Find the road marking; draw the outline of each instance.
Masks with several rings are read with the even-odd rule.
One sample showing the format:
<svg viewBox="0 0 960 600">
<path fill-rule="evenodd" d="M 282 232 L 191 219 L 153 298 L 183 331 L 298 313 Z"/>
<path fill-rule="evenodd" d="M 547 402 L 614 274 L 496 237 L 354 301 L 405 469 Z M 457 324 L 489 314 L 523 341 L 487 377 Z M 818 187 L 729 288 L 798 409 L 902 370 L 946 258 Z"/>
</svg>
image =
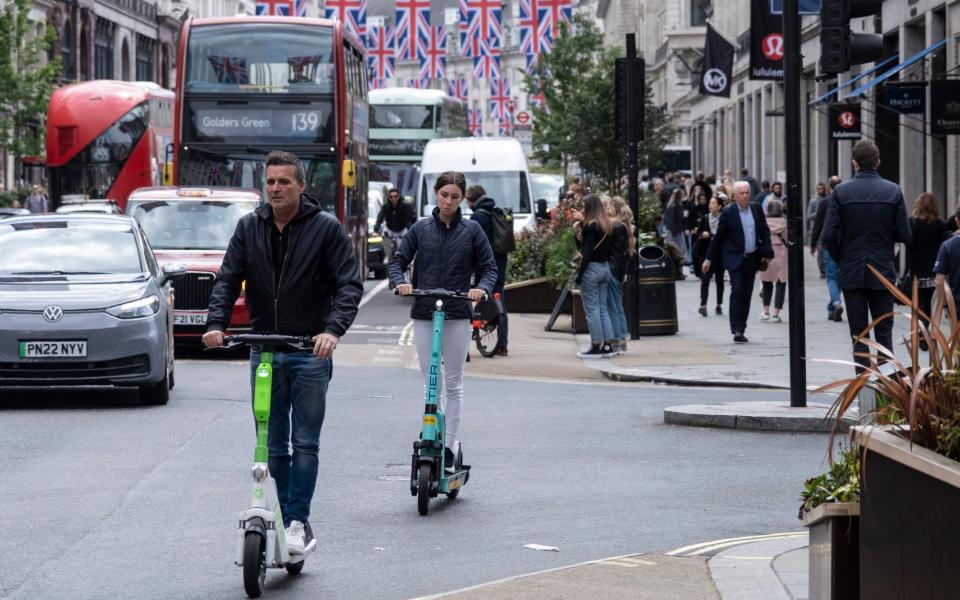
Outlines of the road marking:
<svg viewBox="0 0 960 600">
<path fill-rule="evenodd" d="M 413 345 L 412 337 L 413 331 L 413 321 L 411 320 L 406 324 L 402 330 L 398 341 L 398 345 L 404 346 L 408 346 Z"/>
<path fill-rule="evenodd" d="M 603 564 L 609 564 L 632 568 L 643 566 L 656 566 L 657 563 L 632 557 L 627 557 L 623 558 L 620 558 L 607 561 Z"/>
<path fill-rule="evenodd" d="M 771 556 L 750 556 L 728 555 L 725 554 L 721 556 L 723 559 L 744 560 L 758 560 L 769 561 L 775 558 Z"/>
<path fill-rule="evenodd" d="M 783 532 L 771 534 L 722 539 L 685 546 L 665 553 L 667 556 L 675 556 L 679 555 L 692 556 L 708 551 L 750 542 L 795 537 L 806 536 L 807 532 Z"/>
<path fill-rule="evenodd" d="M 375 286 L 368 292 L 363 297 L 359 303 L 358 309 L 361 308 L 368 302 L 377 294 L 389 285 L 389 278 L 386 278 Z"/>
</svg>

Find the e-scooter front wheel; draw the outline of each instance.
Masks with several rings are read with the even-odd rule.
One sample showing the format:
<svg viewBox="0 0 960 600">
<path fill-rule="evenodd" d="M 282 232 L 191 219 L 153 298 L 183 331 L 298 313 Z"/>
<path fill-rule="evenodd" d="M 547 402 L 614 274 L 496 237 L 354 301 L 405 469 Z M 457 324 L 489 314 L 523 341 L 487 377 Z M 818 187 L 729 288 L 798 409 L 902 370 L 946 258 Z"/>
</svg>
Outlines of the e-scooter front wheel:
<svg viewBox="0 0 960 600">
<path fill-rule="evenodd" d="M 429 508 L 431 477 L 431 468 L 429 463 L 424 463 L 419 465 L 417 483 L 417 502 L 419 514 L 424 516 L 428 514 Z"/>
<path fill-rule="evenodd" d="M 267 568 L 266 563 L 266 551 L 265 538 L 260 532 L 249 531 L 245 534 L 244 543 L 243 566 L 243 577 L 245 590 L 248 596 L 252 598 L 260 597 L 264 588 Z"/>
</svg>

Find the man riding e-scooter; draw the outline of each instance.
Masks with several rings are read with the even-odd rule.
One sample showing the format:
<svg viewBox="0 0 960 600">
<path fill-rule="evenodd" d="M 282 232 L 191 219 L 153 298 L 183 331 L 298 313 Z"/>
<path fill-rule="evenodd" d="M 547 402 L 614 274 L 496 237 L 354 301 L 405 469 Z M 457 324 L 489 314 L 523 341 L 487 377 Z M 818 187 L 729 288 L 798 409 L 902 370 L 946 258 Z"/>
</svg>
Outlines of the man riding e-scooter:
<svg viewBox="0 0 960 600">
<path fill-rule="evenodd" d="M 388 202 L 382 206 L 375 222 L 374 231 L 381 233 L 384 252 L 384 264 L 389 265 L 395 248 L 409 227 L 413 225 L 417 220 L 413 207 L 400 199 L 399 191 L 392 189 L 388 191 Z"/>
<path fill-rule="evenodd" d="M 353 322 L 363 290 L 350 239 L 338 220 L 322 211 L 315 200 L 304 194 L 305 172 L 302 163 L 292 153 L 276 151 L 266 156 L 266 181 L 269 203 L 242 217 L 231 240 L 211 294 L 206 332 L 201 340 L 206 347 L 222 346 L 233 307 L 245 281 L 246 304 L 254 333 L 269 333 L 312 337 L 313 351 L 274 350 L 270 414 L 268 424 L 269 471 L 276 483 L 289 553 L 301 555 L 314 537 L 308 519 L 318 471 L 318 449 L 320 432 L 324 417 L 326 391 L 332 375 L 332 355 L 342 337 Z M 260 349 L 251 349 L 251 385 L 260 359 Z"/>
</svg>

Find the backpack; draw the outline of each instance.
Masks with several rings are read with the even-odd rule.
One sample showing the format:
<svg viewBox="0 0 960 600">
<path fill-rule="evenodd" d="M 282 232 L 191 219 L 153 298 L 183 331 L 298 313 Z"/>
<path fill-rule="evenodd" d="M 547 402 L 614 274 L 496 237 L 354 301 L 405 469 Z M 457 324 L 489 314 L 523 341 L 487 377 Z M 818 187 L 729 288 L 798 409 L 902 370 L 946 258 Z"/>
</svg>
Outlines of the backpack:
<svg viewBox="0 0 960 600">
<path fill-rule="evenodd" d="M 480 209 L 488 212 L 491 216 L 491 223 L 492 235 L 491 246 L 494 253 L 499 254 L 508 254 L 514 251 L 516 247 L 515 239 L 513 231 L 513 216 L 512 209 L 503 209 L 499 207 L 494 207 L 493 210 L 485 209 Z"/>
</svg>

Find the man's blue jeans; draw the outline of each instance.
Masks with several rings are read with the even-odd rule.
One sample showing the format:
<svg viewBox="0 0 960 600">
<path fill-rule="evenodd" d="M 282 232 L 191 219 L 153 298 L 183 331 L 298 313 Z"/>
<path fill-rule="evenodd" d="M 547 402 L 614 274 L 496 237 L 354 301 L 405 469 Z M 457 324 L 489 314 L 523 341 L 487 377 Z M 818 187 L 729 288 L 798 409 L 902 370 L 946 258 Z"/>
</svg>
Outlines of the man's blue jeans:
<svg viewBox="0 0 960 600">
<path fill-rule="evenodd" d="M 832 258 L 826 248 L 821 248 L 821 253 L 823 260 L 827 285 L 830 297 L 830 303 L 828 306 L 828 311 L 832 311 L 835 307 L 841 303 L 841 291 L 838 282 L 838 265 Z"/>
<path fill-rule="evenodd" d="M 278 496 L 286 527 L 293 519 L 307 523 L 317 478 L 319 437 L 325 413 L 325 398 L 333 367 L 331 359 L 321 359 L 308 352 L 274 352 L 270 415 L 268 423 L 268 468 L 277 485 Z M 260 361 L 260 350 L 252 349 L 250 358 L 252 390 L 255 370 Z"/>
</svg>

